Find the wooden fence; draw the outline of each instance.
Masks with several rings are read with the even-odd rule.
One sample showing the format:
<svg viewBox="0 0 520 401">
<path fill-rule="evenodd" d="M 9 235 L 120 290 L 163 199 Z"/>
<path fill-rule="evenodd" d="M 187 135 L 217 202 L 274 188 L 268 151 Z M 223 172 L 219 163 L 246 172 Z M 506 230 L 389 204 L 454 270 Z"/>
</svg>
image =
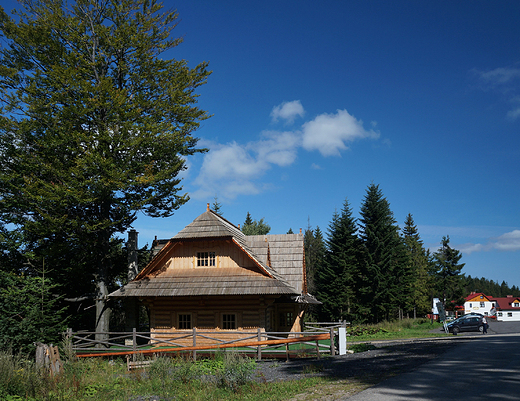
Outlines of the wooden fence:
<svg viewBox="0 0 520 401">
<path fill-rule="evenodd" d="M 200 331 L 195 328 L 190 330 L 171 332 L 154 332 L 152 338 L 149 332 L 137 332 L 135 328 L 132 332 L 118 332 L 100 333 L 83 331 L 73 332 L 70 328 L 66 333 L 66 338 L 70 341 L 72 349 L 78 357 L 141 355 L 176 352 L 191 352 L 193 360 L 196 360 L 197 351 L 206 351 L 229 348 L 239 348 L 241 352 L 248 354 L 255 354 L 257 360 L 262 360 L 262 354 L 267 355 L 285 354 L 288 360 L 291 353 L 301 355 L 314 352 L 319 359 L 321 353 L 329 353 L 334 356 L 336 352 L 334 339 L 335 333 L 334 328 L 311 332 L 265 332 L 259 329 L 255 332 L 235 331 Z M 103 334 L 106 339 L 101 341 L 95 339 L 96 334 Z M 297 349 L 290 349 L 290 344 L 301 344 Z M 190 342 L 192 346 L 186 346 L 186 341 Z"/>
</svg>

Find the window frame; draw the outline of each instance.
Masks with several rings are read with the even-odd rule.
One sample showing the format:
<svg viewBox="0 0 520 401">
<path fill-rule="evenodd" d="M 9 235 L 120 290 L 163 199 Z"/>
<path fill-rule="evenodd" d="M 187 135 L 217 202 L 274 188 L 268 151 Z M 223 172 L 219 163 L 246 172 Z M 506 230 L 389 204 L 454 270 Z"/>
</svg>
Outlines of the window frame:
<svg viewBox="0 0 520 401">
<path fill-rule="evenodd" d="M 294 318 L 294 311 L 289 311 L 285 310 L 287 311 L 280 311 L 279 314 L 279 325 L 280 327 L 289 328 L 293 326 Z"/>
<path fill-rule="evenodd" d="M 197 251 L 195 257 L 196 255 L 196 267 L 216 267 L 217 258 L 216 253 L 215 251 Z"/>
<path fill-rule="evenodd" d="M 237 315 L 236 313 L 222 313 L 221 316 L 221 324 L 222 330 L 237 330 L 238 326 Z M 234 327 L 229 327 L 232 326 Z"/>
<path fill-rule="evenodd" d="M 177 329 L 180 330 L 191 330 L 193 327 L 193 322 L 192 313 L 187 312 L 189 313 L 178 313 L 177 316 Z M 188 320 L 181 319 L 184 317 L 188 317 Z M 183 326 L 190 326 L 188 327 L 181 327 Z"/>
</svg>

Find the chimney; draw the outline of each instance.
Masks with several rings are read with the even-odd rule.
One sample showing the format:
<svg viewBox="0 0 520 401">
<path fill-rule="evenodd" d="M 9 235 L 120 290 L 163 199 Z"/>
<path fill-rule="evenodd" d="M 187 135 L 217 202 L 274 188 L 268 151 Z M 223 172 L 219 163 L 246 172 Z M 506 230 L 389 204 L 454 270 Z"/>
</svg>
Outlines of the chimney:
<svg viewBox="0 0 520 401">
<path fill-rule="evenodd" d="M 128 240 L 127 244 L 128 256 L 128 280 L 129 282 L 137 276 L 138 272 L 138 233 L 135 229 L 131 229 L 128 233 Z"/>
</svg>

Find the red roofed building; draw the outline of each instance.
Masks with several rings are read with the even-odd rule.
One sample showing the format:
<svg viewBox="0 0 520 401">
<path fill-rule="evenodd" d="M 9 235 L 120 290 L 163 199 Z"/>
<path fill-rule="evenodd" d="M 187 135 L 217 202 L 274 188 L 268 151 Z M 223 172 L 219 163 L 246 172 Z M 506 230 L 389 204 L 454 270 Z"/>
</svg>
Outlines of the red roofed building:
<svg viewBox="0 0 520 401">
<path fill-rule="evenodd" d="M 486 295 L 482 293 L 476 293 L 474 292 L 465 298 L 464 310 L 465 314 L 472 313 L 479 313 L 484 315 L 495 316 L 498 321 L 520 321 L 520 297 L 514 297 L 511 295 L 504 297 L 497 298 Z"/>
<path fill-rule="evenodd" d="M 491 311 L 494 307 L 494 302 L 492 302 L 492 297 L 486 296 L 485 294 L 472 292 L 470 295 L 465 298 L 464 309 L 464 314 L 475 313 L 479 313 L 483 315 L 492 315 Z"/>
<path fill-rule="evenodd" d="M 520 321 L 520 297 L 513 297 L 511 294 L 506 297 L 498 298 L 491 298 L 495 302 L 496 308 L 496 315 L 497 321 Z"/>
</svg>

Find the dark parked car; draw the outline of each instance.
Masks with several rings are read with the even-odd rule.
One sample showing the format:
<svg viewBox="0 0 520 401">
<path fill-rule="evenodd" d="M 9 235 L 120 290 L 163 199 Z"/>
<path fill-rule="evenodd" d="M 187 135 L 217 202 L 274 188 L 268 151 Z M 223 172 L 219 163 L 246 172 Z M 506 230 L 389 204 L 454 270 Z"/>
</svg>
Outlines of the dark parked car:
<svg viewBox="0 0 520 401">
<path fill-rule="evenodd" d="M 469 332 L 467 331 L 483 332 L 483 325 L 482 320 L 483 316 L 479 314 L 469 314 L 458 318 L 451 322 L 446 325 L 450 333 L 456 335 L 460 332 Z"/>
</svg>

